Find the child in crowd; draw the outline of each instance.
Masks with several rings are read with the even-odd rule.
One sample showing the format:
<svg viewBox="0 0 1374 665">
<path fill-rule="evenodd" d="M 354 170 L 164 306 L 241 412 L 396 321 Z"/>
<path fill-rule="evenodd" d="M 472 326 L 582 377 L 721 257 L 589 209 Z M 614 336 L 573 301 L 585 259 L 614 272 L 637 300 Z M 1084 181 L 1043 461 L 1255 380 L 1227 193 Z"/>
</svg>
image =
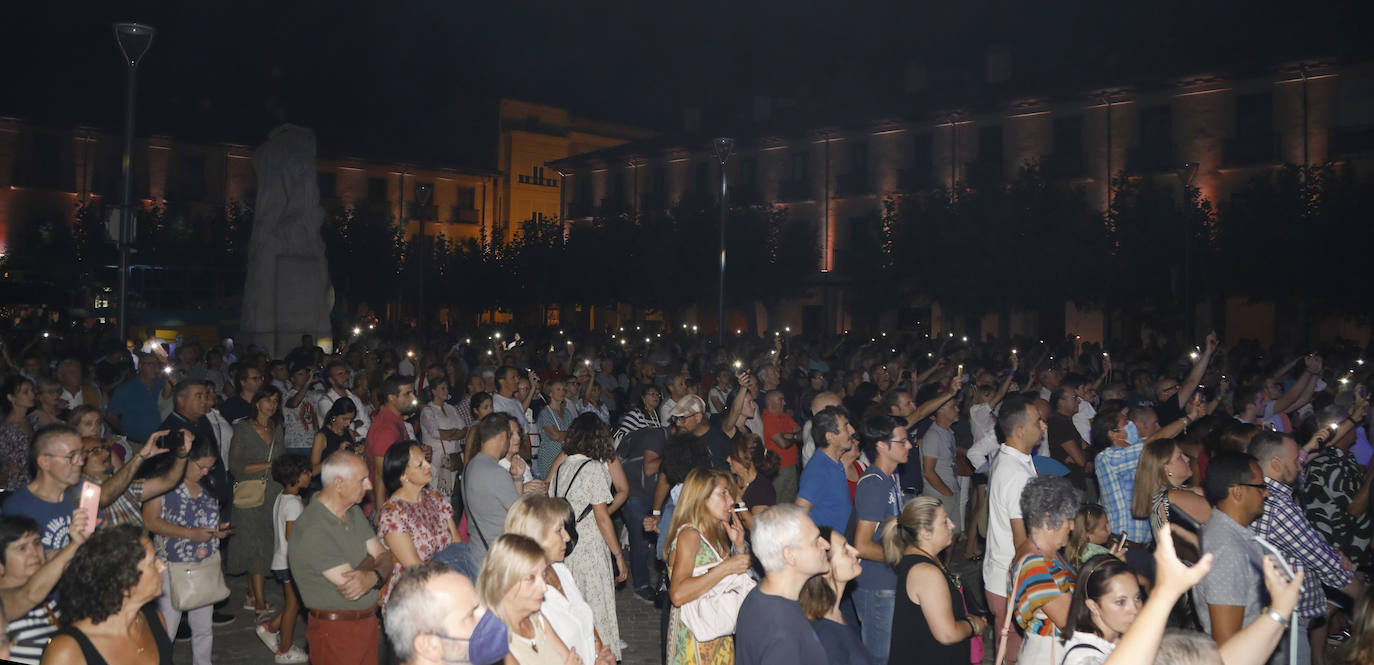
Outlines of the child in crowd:
<svg viewBox="0 0 1374 665">
<path fill-rule="evenodd" d="M 1077 567 L 1095 556 L 1102 554 L 1115 554 L 1108 550 L 1106 545 L 1111 538 L 1110 525 L 1104 508 L 1097 504 L 1086 504 L 1079 508 L 1075 518 L 1074 527 L 1067 548 L 1068 561 Z"/>
<path fill-rule="evenodd" d="M 274 547 L 271 571 L 276 580 L 282 584 L 284 599 L 283 610 L 274 618 L 260 624 L 256 629 L 258 636 L 274 653 L 276 663 L 307 663 L 309 657 L 302 649 L 294 645 L 294 631 L 300 606 L 287 561 L 288 540 L 293 523 L 302 513 L 304 505 L 301 495 L 302 489 L 308 486 L 313 475 L 310 459 L 296 455 L 283 455 L 274 461 L 271 468 L 272 477 L 285 488 L 275 501 L 273 509 Z"/>
</svg>

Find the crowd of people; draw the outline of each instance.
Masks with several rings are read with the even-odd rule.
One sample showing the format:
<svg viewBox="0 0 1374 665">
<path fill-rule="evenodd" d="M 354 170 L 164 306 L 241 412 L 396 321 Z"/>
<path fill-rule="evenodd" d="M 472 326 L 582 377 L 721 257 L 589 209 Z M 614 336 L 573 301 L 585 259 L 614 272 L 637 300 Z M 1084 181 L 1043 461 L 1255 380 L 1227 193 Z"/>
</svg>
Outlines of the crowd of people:
<svg viewBox="0 0 1374 665">
<path fill-rule="evenodd" d="M 103 348 L 79 336 L 18 330 L 0 346 L 0 604 L 6 632 L 0 655 L 21 663 L 170 663 L 173 640 L 189 639 L 193 665 L 212 665 L 215 628 L 247 618 L 276 663 L 614 665 L 632 649 L 616 603 L 653 603 L 660 610 L 659 657 L 668 665 L 916 664 L 1133 665 L 1137 663 L 1374 663 L 1370 402 L 1363 348 L 1340 340 L 1310 349 L 1221 344 L 1215 333 L 1191 347 L 1151 333 L 1119 351 L 1081 340 L 975 339 L 944 333 L 796 336 L 787 331 L 729 336 L 722 346 L 696 332 L 639 325 L 591 334 L 493 328 L 428 337 L 384 325 L 353 328 L 329 354 L 308 336 L 279 358 L 255 348 L 183 337 Z M 246 592 L 233 600 L 224 576 L 244 576 Z"/>
</svg>

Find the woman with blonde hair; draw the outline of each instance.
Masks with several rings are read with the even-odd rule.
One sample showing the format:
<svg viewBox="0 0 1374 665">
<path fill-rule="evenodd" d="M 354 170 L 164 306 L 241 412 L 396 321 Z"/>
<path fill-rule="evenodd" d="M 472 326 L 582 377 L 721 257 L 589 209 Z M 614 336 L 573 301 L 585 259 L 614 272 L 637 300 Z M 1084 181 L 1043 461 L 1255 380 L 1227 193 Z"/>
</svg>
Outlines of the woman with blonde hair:
<svg viewBox="0 0 1374 665">
<path fill-rule="evenodd" d="M 573 517 L 572 508 L 566 500 L 541 494 L 524 494 L 508 510 L 503 533 L 524 536 L 538 543 L 543 550 L 548 566 L 543 574 L 547 589 L 540 613 L 563 642 L 576 653 L 582 665 L 614 665 L 614 658 L 608 647 L 602 643 L 595 629 L 593 610 L 583 597 L 571 571 L 564 562 L 571 536 L 566 527 Z"/>
<path fill-rule="evenodd" d="M 1150 519 L 1152 532 L 1157 532 L 1166 522 L 1182 527 L 1174 530 L 1175 540 L 1185 542 L 1189 547 L 1180 549 L 1180 556 L 1185 560 L 1195 560 L 1200 549 L 1197 535 L 1201 525 L 1211 517 L 1211 508 L 1199 489 L 1186 486 L 1192 475 L 1192 466 L 1188 456 L 1173 438 L 1163 438 L 1147 442 L 1142 450 L 1138 464 L 1131 506 L 1133 516 L 1139 519 Z"/>
<path fill-rule="evenodd" d="M 704 642 L 698 642 L 681 617 L 681 607 L 701 597 L 728 575 L 747 572 L 750 564 L 745 538 L 745 530 L 736 518 L 732 477 L 728 472 L 719 469 L 697 468 L 690 472 L 684 481 L 670 527 L 671 540 L 664 554 L 668 564 L 670 610 L 666 651 L 668 665 L 729 665 L 735 660 L 733 635 L 728 635 Z M 696 568 L 717 564 L 698 575 Z"/>
<path fill-rule="evenodd" d="M 571 653 L 540 612 L 547 589 L 544 572 L 548 565 L 542 547 L 535 541 L 525 536 L 514 534 L 503 534 L 492 543 L 484 560 L 476 585 L 481 602 L 504 622 L 508 629 L 509 659 L 520 665 L 564 665 Z"/>
<path fill-rule="evenodd" d="M 898 584 L 891 625 L 911 628 L 892 631 L 889 655 L 893 664 L 904 662 L 937 665 L 964 665 L 970 661 L 971 640 L 980 639 L 988 623 L 985 618 L 967 614 L 960 586 L 940 561 L 939 554 L 953 542 L 954 525 L 942 503 L 936 498 L 927 496 L 914 498 L 905 504 L 898 516 L 885 519 L 881 526 L 884 557 L 897 574 Z"/>
</svg>

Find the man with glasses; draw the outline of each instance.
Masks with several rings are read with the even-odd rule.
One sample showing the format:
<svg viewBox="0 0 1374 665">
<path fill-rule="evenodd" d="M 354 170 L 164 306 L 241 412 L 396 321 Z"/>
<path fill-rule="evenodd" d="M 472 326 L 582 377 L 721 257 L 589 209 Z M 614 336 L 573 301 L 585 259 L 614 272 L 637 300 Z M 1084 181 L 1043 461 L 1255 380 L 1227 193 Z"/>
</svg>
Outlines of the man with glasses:
<svg viewBox="0 0 1374 665">
<path fill-rule="evenodd" d="M 506 627 L 495 613 L 482 605 L 472 581 L 440 563 L 426 562 L 403 571 L 391 590 L 384 619 L 386 633 L 397 659 L 407 665 L 490 665 L 501 660 L 509 650 Z"/>
<path fill-rule="evenodd" d="M 906 463 L 913 449 L 903 420 L 887 415 L 879 415 L 865 420 L 863 438 L 865 450 L 872 456 L 873 462 L 857 483 L 854 501 L 854 544 L 860 558 L 861 572 L 857 579 L 853 597 L 860 622 L 860 634 L 864 644 L 877 662 L 886 662 L 888 658 L 897 578 L 885 560 L 880 529 L 883 520 L 899 515 L 904 502 L 902 483 L 897 471 L 899 465 Z"/>
<path fill-rule="evenodd" d="M 1259 465 L 1254 457 L 1244 453 L 1225 452 L 1211 458 L 1204 484 L 1205 497 L 1213 507 L 1212 515 L 1200 530 L 1201 552 L 1213 554 L 1211 570 L 1192 591 L 1198 615 L 1204 629 L 1221 646 L 1244 627 L 1265 614 L 1280 620 L 1276 612 L 1261 610 L 1263 587 L 1263 550 L 1255 541 L 1250 525 L 1262 515 L 1269 492 Z"/>
<path fill-rule="evenodd" d="M 161 495 L 176 487 L 181 481 L 187 466 L 187 454 L 194 438 L 190 430 L 180 430 L 181 442 L 180 450 L 172 458 L 170 462 L 157 465 L 166 469 L 152 477 L 130 481 L 127 488 L 100 511 L 101 526 L 114 526 L 124 524 L 131 524 L 144 527 L 141 510 L 144 501 Z M 82 479 L 101 485 L 111 480 L 116 473 L 112 467 L 110 446 L 97 439 L 87 438 L 82 440 L 85 459 Z M 172 436 L 166 429 L 153 434 L 148 444 L 120 469 L 121 473 L 129 466 L 135 467 L 133 474 L 139 476 L 137 467 L 149 456 L 144 453 L 161 454 L 164 436 Z M 165 442 L 169 445 L 176 445 L 176 438 Z"/>
<path fill-rule="evenodd" d="M 351 399 L 355 406 L 355 415 L 351 428 L 354 440 L 363 440 L 370 428 L 370 409 L 366 408 L 360 398 L 350 390 L 352 376 L 347 363 L 335 359 L 325 366 L 324 375 L 328 385 L 326 392 L 319 398 L 316 407 L 316 412 L 322 419 L 338 399 Z"/>
<path fill-rule="evenodd" d="M 40 429 L 32 445 L 32 454 L 37 471 L 35 478 L 17 491 L 3 504 L 3 515 L 24 515 L 36 521 L 40 529 L 40 543 L 49 554 L 66 546 L 70 539 L 69 530 L 73 507 L 79 505 L 82 475 L 86 460 L 86 453 L 81 436 L 70 426 L 59 424 Z M 167 451 L 156 445 L 145 445 L 123 468 L 101 484 L 100 508 L 108 507 L 125 492 L 144 460 Z M 156 441 L 162 435 L 155 433 L 149 441 Z"/>
<path fill-rule="evenodd" d="M 1186 378 L 1181 382 L 1167 374 L 1156 382 L 1156 398 L 1154 408 L 1158 421 L 1168 423 L 1184 416 L 1187 404 L 1191 401 L 1218 346 L 1218 335 L 1213 331 L 1206 338 L 1203 350 L 1192 354 L 1192 367 Z"/>
<path fill-rule="evenodd" d="M 236 394 L 226 399 L 220 409 L 223 416 L 232 423 L 244 418 L 253 416 L 256 412 L 251 405 L 254 396 L 263 385 L 265 379 L 261 371 L 245 363 L 239 365 L 235 370 L 234 374 L 236 389 Z"/>
</svg>

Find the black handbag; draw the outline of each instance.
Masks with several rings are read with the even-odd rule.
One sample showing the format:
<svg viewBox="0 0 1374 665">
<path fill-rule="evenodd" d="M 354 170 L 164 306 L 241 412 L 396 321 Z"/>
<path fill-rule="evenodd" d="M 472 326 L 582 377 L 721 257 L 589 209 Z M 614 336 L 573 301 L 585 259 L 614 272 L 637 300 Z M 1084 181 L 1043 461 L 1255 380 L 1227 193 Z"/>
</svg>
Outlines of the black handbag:
<svg viewBox="0 0 1374 665">
<path fill-rule="evenodd" d="M 593 505 L 589 503 L 574 519 L 569 501 L 569 513 L 564 522 L 565 529 L 570 539 L 566 545 L 564 556 L 570 555 L 573 551 L 578 542 L 579 537 L 576 525 L 591 512 Z M 569 490 L 584 467 L 591 463 L 591 459 L 578 466 L 566 488 Z M 567 502 L 566 497 L 557 495 L 557 477 L 554 481 L 555 498 L 559 498 Z M 560 473 L 563 467 L 559 467 Z"/>
</svg>

